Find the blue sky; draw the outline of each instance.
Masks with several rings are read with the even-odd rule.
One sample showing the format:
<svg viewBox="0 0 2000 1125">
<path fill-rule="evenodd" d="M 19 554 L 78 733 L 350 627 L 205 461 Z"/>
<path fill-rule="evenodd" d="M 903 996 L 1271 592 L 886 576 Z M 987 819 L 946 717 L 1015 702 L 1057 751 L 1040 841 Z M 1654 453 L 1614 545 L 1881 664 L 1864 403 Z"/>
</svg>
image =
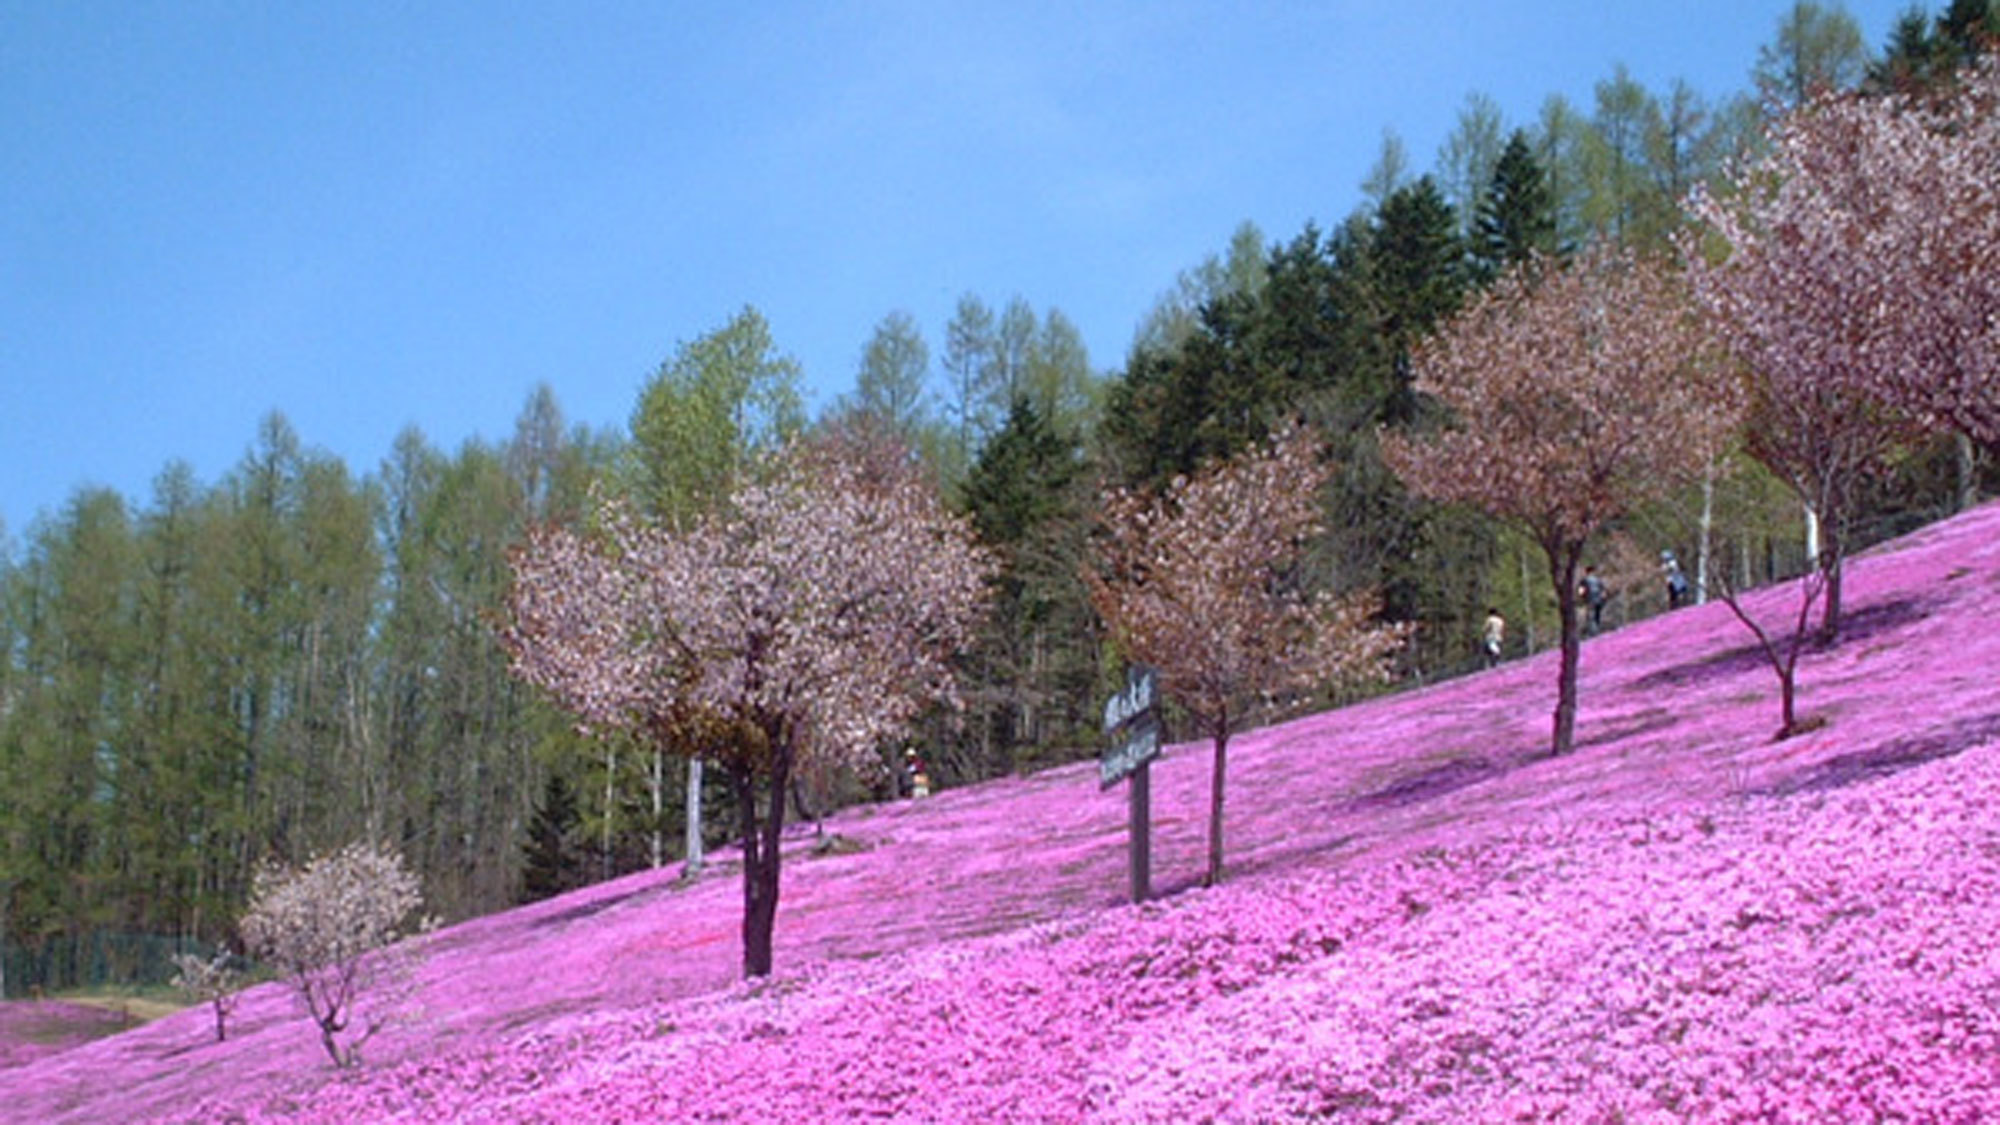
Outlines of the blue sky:
<svg viewBox="0 0 2000 1125">
<path fill-rule="evenodd" d="M 305 441 L 369 473 L 412 423 L 446 450 L 473 436 L 503 438 L 532 387 L 546 380 L 573 422 L 622 426 L 641 383 L 677 346 L 755 304 L 821 404 L 850 387 L 863 342 L 886 312 L 908 309 L 937 349 L 958 295 L 1060 308 L 1082 329 L 1096 367 L 1116 367 L 1153 300 L 1248 218 L 1274 239 L 1351 213 L 1388 128 L 1426 171 L 1471 91 L 1493 97 L 1510 125 L 1527 125 L 1550 93 L 1589 109 L 1592 87 L 1622 61 L 1651 90 L 1682 77 L 1712 100 L 1740 91 L 1789 0 L 1236 3 L 419 3 L 0 2 L 0 524 L 15 540 L 84 484 L 108 485 L 142 504 L 170 458 L 212 483 L 241 458 L 265 412 L 282 410 Z M 1907 0 L 1847 4 L 1876 50 Z"/>
</svg>

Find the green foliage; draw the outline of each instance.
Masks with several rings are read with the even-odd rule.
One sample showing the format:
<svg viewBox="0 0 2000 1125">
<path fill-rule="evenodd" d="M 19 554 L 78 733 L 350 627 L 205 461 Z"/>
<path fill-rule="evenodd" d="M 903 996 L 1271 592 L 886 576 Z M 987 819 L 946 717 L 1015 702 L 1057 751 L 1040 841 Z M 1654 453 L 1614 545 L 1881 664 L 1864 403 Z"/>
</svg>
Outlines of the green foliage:
<svg viewBox="0 0 2000 1125">
<path fill-rule="evenodd" d="M 850 408 L 876 420 L 913 449 L 923 444 L 926 433 L 934 424 L 927 386 L 931 365 L 929 348 L 912 315 L 900 310 L 888 314 L 877 326 L 863 351 Z"/>
<path fill-rule="evenodd" d="M 1201 307 L 1234 292 L 1254 297 L 1265 283 L 1265 238 L 1255 223 L 1246 220 L 1233 231 L 1225 253 L 1208 255 L 1198 266 L 1179 272 L 1172 287 L 1157 299 L 1135 332 L 1132 354 L 1168 354 L 1180 349 L 1197 329 Z"/>
<path fill-rule="evenodd" d="M 1318 229 L 1309 225 L 1294 241 L 1268 251 L 1261 284 L 1255 290 L 1227 289 L 1200 307 L 1197 326 L 1176 350 L 1136 352 L 1123 377 L 1108 390 L 1102 432 L 1115 473 L 1129 483 L 1157 485 L 1215 459 L 1227 457 L 1262 438 L 1309 395 L 1335 386 L 1362 370 L 1354 345 L 1363 343 L 1371 310 L 1360 303 L 1364 294 L 1343 277 Z"/>
<path fill-rule="evenodd" d="M 264 419 L 252 448 L 222 481 L 203 486 L 183 463 L 162 471 L 147 505 L 131 507 L 107 491 L 83 491 L 57 516 L 39 521 L 17 559 L 0 560 L 0 937 L 44 989 L 77 984 L 99 961 L 72 955 L 106 933 L 151 932 L 169 943 L 223 939 L 246 898 L 257 862 L 269 855 L 298 855 L 359 834 L 395 839 L 430 881 L 436 905 L 458 918 L 511 900 L 519 873 L 513 858 L 542 772 L 536 756 L 577 740 L 564 721 L 509 679 L 486 622 L 505 587 L 505 552 L 528 520 L 572 514 L 615 453 L 602 437 L 565 429 L 545 388 L 531 397 L 511 444 L 470 443 L 448 458 L 408 430 L 375 476 L 357 481 L 338 460 L 306 447 L 280 415 Z"/>
<path fill-rule="evenodd" d="M 1403 422 L 1413 419 L 1417 403 L 1410 389 L 1410 353 L 1431 328 L 1458 308 L 1467 288 L 1466 253 L 1452 212 L 1434 181 L 1426 176 L 1389 196 L 1376 216 L 1368 253 L 1378 334 L 1390 360 L 1393 383 L 1385 413 L 1388 420 Z"/>
<path fill-rule="evenodd" d="M 1039 318 L 1025 299 L 1013 296 L 997 317 L 980 297 L 970 293 L 962 296 L 946 329 L 946 344 L 942 367 L 945 378 L 946 456 L 942 458 L 945 481 L 957 485 L 1018 400 L 1026 400 L 1053 424 L 1078 429 L 1088 425 L 1096 411 L 1100 393 L 1080 331 L 1060 310 L 1052 309 Z"/>
<path fill-rule="evenodd" d="M 1802 104 L 1817 91 L 1853 88 L 1867 72 L 1868 56 L 1858 24 L 1843 7 L 1826 8 L 1809 0 L 1797 0 L 1780 18 L 1775 40 L 1760 47 L 1752 77 L 1754 85 L 1768 99 L 1788 108 Z"/>
<path fill-rule="evenodd" d="M 1024 397 L 1016 399 L 1002 428 L 986 444 L 963 489 L 966 510 L 981 541 L 996 554 L 1000 568 L 991 580 L 994 604 L 968 660 L 967 692 L 973 709 L 969 726 L 957 751 L 936 764 L 945 783 L 996 775 L 1064 756 L 1064 747 L 1088 742 L 1096 669 L 1098 628 L 1080 578 L 1088 516 L 1082 453 L 1075 438 Z"/>
<path fill-rule="evenodd" d="M 551 772 L 545 782 L 541 798 L 527 829 L 527 839 L 523 847 L 523 873 L 519 902 L 528 903 L 555 896 L 585 884 L 587 880 L 581 820 L 576 795 L 560 772 Z"/>
<path fill-rule="evenodd" d="M 1408 353 L 1440 316 L 1457 307 L 1468 283 L 1467 257 L 1452 210 L 1427 176 L 1391 193 L 1377 216 L 1354 219 L 1324 238 L 1314 226 L 1267 254 L 1263 284 L 1253 292 L 1229 291 L 1203 306 L 1197 329 L 1174 351 L 1139 351 L 1109 395 L 1101 432 L 1112 472 L 1129 484 L 1156 487 L 1260 440 L 1277 421 L 1303 417 L 1324 436 L 1330 457 L 1340 469 L 1322 495 L 1328 531 L 1308 546 L 1303 563 L 1317 583 L 1340 590 L 1379 589 L 1389 620 L 1424 622 L 1406 658 L 1419 667 L 1440 665 L 1459 642 L 1449 623 L 1482 610 L 1493 532 L 1482 519 L 1413 500 L 1382 464 L 1375 434 L 1382 424 L 1410 425 L 1424 413 L 1408 386 Z"/>
<path fill-rule="evenodd" d="M 1482 283 L 1489 282 L 1509 266 L 1525 261 L 1536 253 L 1553 256 L 1558 250 L 1556 216 L 1547 178 L 1525 131 L 1517 130 L 1508 137 L 1480 199 L 1472 247 L 1477 276 Z"/>
<path fill-rule="evenodd" d="M 644 508 L 656 518 L 671 521 L 687 520 L 718 503 L 743 467 L 760 451 L 775 448 L 804 425 L 799 386 L 801 374 L 797 361 L 778 351 L 766 320 L 755 308 L 746 307 L 722 327 L 681 346 L 645 386 L 631 420 L 633 466 L 631 483 Z"/>
<path fill-rule="evenodd" d="M 1483 201 L 1507 140 L 1498 106 L 1489 96 L 1476 93 L 1468 95 L 1460 110 L 1456 126 L 1439 151 L 1437 175 L 1446 194 L 1458 212 L 1460 231 L 1470 238 L 1475 232 Z"/>
<path fill-rule="evenodd" d="M 1927 20 L 1922 7 L 1914 6 L 1905 11 L 1894 24 L 1882 57 L 1868 67 L 1864 87 L 1876 93 L 1926 94 L 1950 84 L 1959 70 L 2000 43 L 2000 4 L 1990 0 L 1951 0 L 1944 11 Z"/>
</svg>

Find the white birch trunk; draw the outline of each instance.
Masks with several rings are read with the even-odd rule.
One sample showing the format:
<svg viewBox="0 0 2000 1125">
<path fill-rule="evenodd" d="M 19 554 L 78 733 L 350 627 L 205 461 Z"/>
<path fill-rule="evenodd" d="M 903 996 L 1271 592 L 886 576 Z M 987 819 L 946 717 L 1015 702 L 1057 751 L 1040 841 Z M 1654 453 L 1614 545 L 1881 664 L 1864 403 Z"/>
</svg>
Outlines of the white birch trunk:
<svg viewBox="0 0 2000 1125">
<path fill-rule="evenodd" d="M 650 836 L 650 866 L 656 870 L 664 865 L 663 821 L 664 805 L 664 751 L 655 745 L 649 785 L 652 808 L 652 822 Z"/>
<path fill-rule="evenodd" d="M 1714 465 L 1712 461 L 1705 467 L 1702 491 L 1702 507 L 1700 519 L 1695 584 L 1695 604 L 1704 604 L 1707 599 L 1711 560 L 1714 495 Z"/>
<path fill-rule="evenodd" d="M 704 862 L 702 830 L 702 793 L 703 763 L 699 757 L 690 757 L 688 765 L 688 774 L 686 804 L 685 875 L 691 877 L 700 873 Z"/>
</svg>

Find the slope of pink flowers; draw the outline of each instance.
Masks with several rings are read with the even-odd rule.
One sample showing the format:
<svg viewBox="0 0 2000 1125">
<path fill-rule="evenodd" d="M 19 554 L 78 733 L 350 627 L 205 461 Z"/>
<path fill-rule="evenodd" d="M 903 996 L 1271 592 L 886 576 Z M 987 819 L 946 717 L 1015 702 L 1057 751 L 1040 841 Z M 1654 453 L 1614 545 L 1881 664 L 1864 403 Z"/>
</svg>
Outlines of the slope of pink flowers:
<svg viewBox="0 0 2000 1125">
<path fill-rule="evenodd" d="M 369 1048 L 369 1068 L 336 1076 L 281 991 L 256 989 L 219 1045 L 199 1009 L 0 1073 L 0 1114 L 25 1120 L 318 1121 L 902 1120 L 907 1121 L 2000 1121 L 2000 707 L 2000 506 L 1989 506 L 1854 561 L 1849 577 L 1850 639 L 1802 662 L 1800 711 L 1825 725 L 1778 744 L 1774 678 L 1722 606 L 1697 607 L 1586 644 L 1577 754 L 1542 758 L 1555 677 L 1550 657 L 1246 735 L 1231 748 L 1231 882 L 1213 891 L 1186 888 L 1202 865 L 1206 748 L 1177 746 L 1155 769 L 1155 869 L 1168 898 L 1122 907 L 1124 802 L 1081 766 L 835 818 L 826 828 L 866 849 L 818 856 L 802 833 L 786 868 L 775 979 L 738 986 L 734 871 L 685 887 L 662 875 L 639 875 L 436 934 L 417 1010 Z M 1775 620 L 1791 595 L 1778 589 L 1757 604 Z"/>
</svg>

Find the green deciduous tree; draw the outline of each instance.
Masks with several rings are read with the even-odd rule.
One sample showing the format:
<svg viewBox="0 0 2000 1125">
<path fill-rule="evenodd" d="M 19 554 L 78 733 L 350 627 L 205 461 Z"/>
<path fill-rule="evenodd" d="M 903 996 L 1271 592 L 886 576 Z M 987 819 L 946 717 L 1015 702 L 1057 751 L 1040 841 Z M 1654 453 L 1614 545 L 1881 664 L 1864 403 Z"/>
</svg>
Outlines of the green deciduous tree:
<svg viewBox="0 0 2000 1125">
<path fill-rule="evenodd" d="M 1173 286 L 1156 298 L 1135 333 L 1129 357 L 1145 354 L 1168 355 L 1177 352 L 1198 328 L 1201 308 L 1234 293 L 1254 297 L 1265 281 L 1266 242 L 1263 234 L 1254 222 L 1245 220 L 1233 231 L 1225 251 L 1207 255 L 1197 266 L 1180 271 Z"/>
<path fill-rule="evenodd" d="M 1467 96 L 1460 110 L 1455 127 L 1439 150 L 1437 161 L 1437 176 L 1444 194 L 1458 212 L 1460 234 L 1469 239 L 1475 235 L 1482 204 L 1507 141 L 1499 108 L 1488 95 L 1473 93 Z"/>
<path fill-rule="evenodd" d="M 721 327 L 682 345 L 645 385 L 631 419 L 634 490 L 644 510 L 666 522 L 684 521 L 710 509 L 725 496 L 740 470 L 761 451 L 775 448 L 804 425 L 797 361 L 779 351 L 764 316 L 748 306 Z"/>
<path fill-rule="evenodd" d="M 1817 93 L 1852 89 L 1867 75 L 1869 55 L 1857 22 L 1842 6 L 1825 7 L 1810 0 L 1796 0 L 1780 17 L 1774 40 L 1760 47 L 1751 78 L 1760 92 L 1774 104 L 1787 110 L 1803 104 Z"/>
<path fill-rule="evenodd" d="M 913 448 L 919 447 L 934 423 L 929 386 L 931 361 L 929 349 L 913 315 L 899 309 L 887 315 L 879 322 L 862 352 L 852 403 L 854 409 L 877 420 Z"/>
</svg>

